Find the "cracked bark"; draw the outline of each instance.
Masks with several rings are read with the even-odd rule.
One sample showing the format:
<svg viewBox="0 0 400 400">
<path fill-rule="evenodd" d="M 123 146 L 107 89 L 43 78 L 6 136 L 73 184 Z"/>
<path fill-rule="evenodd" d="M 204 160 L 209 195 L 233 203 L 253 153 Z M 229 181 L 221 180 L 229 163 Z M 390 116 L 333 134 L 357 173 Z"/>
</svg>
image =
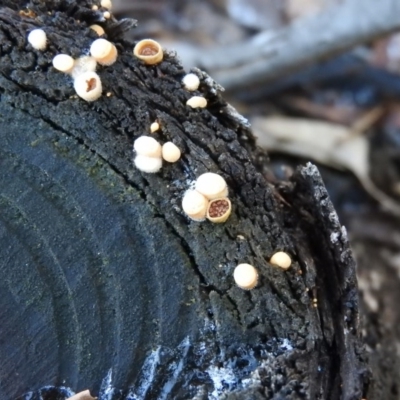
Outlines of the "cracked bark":
<svg viewBox="0 0 400 400">
<path fill-rule="evenodd" d="M 74 392 L 88 388 L 101 399 L 207 398 L 336 399 L 359 399 L 368 392 L 370 381 L 360 335 L 355 268 L 345 231 L 341 227 L 318 172 L 312 165 L 301 167 L 288 183 L 276 187 L 266 180 L 267 156 L 258 149 L 248 126 L 221 97 L 218 86 L 203 72 L 200 91 L 208 100 L 207 110 L 191 110 L 185 102 L 192 95 L 183 89 L 180 82 L 185 72 L 174 55 L 166 53 L 164 61 L 156 67 L 146 67 L 132 56 L 133 44 L 123 40 L 123 31 L 134 24 L 129 21 L 101 21 L 101 12 L 91 11 L 89 1 L 33 1 L 28 5 L 37 17 L 19 16 L 20 2 L 0 1 L 1 60 L 0 65 L 0 127 L 1 141 L 0 228 L 2 256 L 0 285 L 1 289 L 0 374 L 0 398 L 15 398 L 31 391 L 32 398 L 66 398 L 69 386 Z M 99 20 L 120 52 L 116 65 L 98 70 L 105 92 L 112 93 L 91 104 L 74 97 L 71 79 L 51 68 L 51 60 L 56 53 L 66 53 L 76 57 L 86 52 L 96 35 L 87 26 Z M 230 219 L 222 225 L 191 222 L 183 215 L 180 204 L 183 193 L 197 176 L 208 170 L 222 174 L 228 182 L 233 209 Z M 132 140 L 147 132 L 152 121 L 159 120 L 162 128 L 154 136 L 162 142 L 171 140 L 182 149 L 183 157 L 177 164 L 165 164 L 160 174 L 142 174 L 132 166 Z M 242 261 L 256 265 L 260 275 L 259 286 L 250 292 L 235 287 L 232 277 L 234 267 Z M 26 42 L 27 31 L 43 26 L 50 40 L 46 52 L 35 52 Z M 267 261 L 276 250 L 289 251 L 294 262 L 286 273 L 270 265 Z"/>
</svg>

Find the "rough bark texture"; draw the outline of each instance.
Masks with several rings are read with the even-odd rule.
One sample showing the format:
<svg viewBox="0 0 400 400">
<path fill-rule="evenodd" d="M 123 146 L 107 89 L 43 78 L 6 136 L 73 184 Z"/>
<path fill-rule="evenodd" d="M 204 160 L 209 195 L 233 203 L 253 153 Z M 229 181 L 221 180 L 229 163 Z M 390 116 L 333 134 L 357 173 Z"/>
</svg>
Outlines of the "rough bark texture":
<svg viewBox="0 0 400 400">
<path fill-rule="evenodd" d="M 0 286 L 0 398 L 63 399 L 71 392 L 88 388 L 101 399 L 203 399 L 212 398 L 245 399 L 361 399 L 367 392 L 370 381 L 360 335 L 355 267 L 345 230 L 341 227 L 316 167 L 309 165 L 299 168 L 292 180 L 278 189 L 265 179 L 266 155 L 259 151 L 245 122 L 221 99 L 217 85 L 203 72 L 199 92 L 209 100 L 207 109 L 193 110 L 185 104 L 192 94 L 182 88 L 183 69 L 174 55 L 166 53 L 161 65 L 147 67 L 132 56 L 133 43 L 125 42 L 121 34 L 132 22 L 101 21 L 103 13 L 91 11 L 89 1 L 32 1 L 27 7 L 37 15 L 20 16 L 18 2 L 0 1 L 1 58 L 0 63 L 0 239 L 1 243 Z M 119 50 L 118 62 L 98 69 L 106 94 L 92 104 L 75 97 L 71 78 L 53 69 L 50 61 L 59 52 L 77 57 L 86 53 L 97 35 L 87 27 L 98 20 Z M 182 195 L 196 177 L 206 171 L 218 172 L 227 180 L 234 212 L 225 224 L 198 223 L 186 219 L 180 207 Z M 142 174 L 133 166 L 132 140 L 148 131 L 153 120 L 160 120 L 161 130 L 153 136 L 162 142 L 171 140 L 181 148 L 184 156 L 177 164 L 165 164 L 159 174 Z M 259 284 L 253 291 L 243 291 L 234 285 L 232 274 L 235 266 L 243 261 L 255 265 L 259 272 Z M 43 26 L 50 41 L 44 53 L 32 49 L 26 39 L 29 30 Z M 276 250 L 286 250 L 294 261 L 288 272 L 274 267 L 267 262 Z"/>
</svg>

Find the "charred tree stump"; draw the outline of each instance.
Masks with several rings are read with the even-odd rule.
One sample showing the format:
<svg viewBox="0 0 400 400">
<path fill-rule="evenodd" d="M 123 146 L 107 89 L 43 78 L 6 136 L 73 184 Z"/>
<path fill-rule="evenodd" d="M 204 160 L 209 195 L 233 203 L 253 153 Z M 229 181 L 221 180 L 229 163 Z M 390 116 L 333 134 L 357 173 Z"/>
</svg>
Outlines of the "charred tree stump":
<svg viewBox="0 0 400 400">
<path fill-rule="evenodd" d="M 133 44 L 124 40 L 123 32 L 133 26 L 133 21 L 104 20 L 102 10 L 92 11 L 90 1 L 30 1 L 0 1 L 0 140 L 0 234 L 1 240 L 0 399 L 65 399 L 70 393 L 88 388 L 101 399 L 331 399 L 360 400 L 372 386 L 360 334 L 355 267 L 344 228 L 340 225 L 317 169 L 311 164 L 299 168 L 290 181 L 277 186 L 267 181 L 267 156 L 258 149 L 247 124 L 221 97 L 219 87 L 204 72 L 196 71 L 202 79 L 199 93 L 208 99 L 207 109 L 192 109 L 185 104 L 193 94 L 181 87 L 184 72 L 176 56 L 166 51 L 163 63 L 148 67 L 132 56 Z M 113 66 L 97 68 L 105 89 L 102 98 L 90 104 L 75 96 L 71 77 L 52 69 L 52 57 L 63 52 L 76 58 L 86 53 L 97 35 L 88 26 L 99 22 L 118 49 L 118 60 Z M 181 210 L 181 197 L 196 177 L 207 171 L 217 172 L 227 180 L 234 212 L 224 225 L 190 221 Z M 161 142 L 171 140 L 182 149 L 182 160 L 173 164 L 165 163 L 160 173 L 143 174 L 133 166 L 132 140 L 149 132 L 149 125 L 157 119 L 162 128 L 153 135 Z M 254 290 L 244 291 L 235 285 L 232 274 L 236 264 L 248 262 L 259 270 L 259 284 Z M 28 31 L 43 26 L 49 42 L 45 51 L 34 50 L 27 42 Z M 287 250 L 294 262 L 287 272 L 267 263 L 276 250 Z"/>
</svg>

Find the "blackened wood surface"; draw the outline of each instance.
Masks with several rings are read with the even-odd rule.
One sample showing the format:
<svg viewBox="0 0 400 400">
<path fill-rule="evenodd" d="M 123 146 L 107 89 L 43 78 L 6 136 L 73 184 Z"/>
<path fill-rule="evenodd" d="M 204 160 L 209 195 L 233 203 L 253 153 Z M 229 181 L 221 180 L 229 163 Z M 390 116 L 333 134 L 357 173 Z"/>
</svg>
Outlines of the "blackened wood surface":
<svg viewBox="0 0 400 400">
<path fill-rule="evenodd" d="M 242 398 L 307 399 L 361 399 L 369 383 L 359 332 L 357 292 L 354 267 L 345 231 L 340 226 L 316 167 L 301 167 L 283 192 L 287 203 L 261 173 L 266 161 L 245 124 L 220 97 L 217 85 L 204 73 L 199 91 L 210 101 L 206 110 L 192 110 L 184 104 L 191 95 L 180 83 L 185 72 L 174 55 L 166 53 L 163 63 L 147 68 L 132 56 L 133 43 L 124 42 L 121 35 L 131 22 L 101 22 L 102 14 L 91 11 L 89 2 L 50 1 L 29 3 L 36 17 L 20 16 L 17 2 L 2 1 L 0 12 L 1 57 L 0 62 L 0 224 L 1 250 L 0 279 L 0 398 L 12 399 L 31 391 L 32 398 L 65 398 L 65 389 L 39 389 L 45 385 L 69 387 L 76 391 L 88 388 L 101 398 L 172 399 Z M 87 26 L 99 19 L 120 52 L 116 65 L 98 69 L 105 93 L 98 101 L 89 104 L 74 96 L 71 78 L 52 69 L 51 60 L 59 52 L 77 57 L 87 52 L 96 35 Z M 188 220 L 181 211 L 181 197 L 195 178 L 207 170 L 222 174 L 228 182 L 234 212 L 225 224 L 198 223 Z M 132 140 L 145 133 L 156 118 L 163 128 L 154 136 L 161 141 L 173 140 L 183 151 L 183 158 L 176 164 L 165 164 L 160 174 L 141 174 L 133 165 Z M 246 292 L 236 287 L 231 276 L 235 266 L 244 261 L 256 266 L 261 277 L 257 288 Z M 26 42 L 27 33 L 35 27 L 44 27 L 50 41 L 45 52 L 36 51 Z M 285 250 L 292 256 L 293 265 L 286 273 L 267 262 L 276 250 Z"/>
</svg>

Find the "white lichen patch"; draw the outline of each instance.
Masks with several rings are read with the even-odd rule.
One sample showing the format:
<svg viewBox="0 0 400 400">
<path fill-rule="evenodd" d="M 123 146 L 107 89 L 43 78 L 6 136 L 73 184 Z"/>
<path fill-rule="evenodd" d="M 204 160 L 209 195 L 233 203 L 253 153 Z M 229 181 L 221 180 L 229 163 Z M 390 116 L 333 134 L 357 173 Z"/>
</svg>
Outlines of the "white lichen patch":
<svg viewBox="0 0 400 400">
<path fill-rule="evenodd" d="M 190 341 L 188 336 L 178 345 L 177 351 L 179 354 L 179 360 L 171 364 L 170 367 L 171 373 L 172 371 L 171 377 L 164 385 L 158 398 L 160 400 L 166 400 L 170 398 L 171 392 L 175 386 L 178 379 L 184 367 L 186 358 L 190 347 Z"/>
<path fill-rule="evenodd" d="M 156 370 L 160 362 L 160 353 L 161 347 L 159 346 L 155 350 L 151 352 L 144 362 L 140 374 L 139 381 L 136 387 L 131 389 L 126 399 L 144 399 L 153 382 L 155 377 Z"/>
<path fill-rule="evenodd" d="M 234 107 L 229 104 L 227 104 L 227 105 L 223 110 L 224 113 L 228 115 L 240 125 L 246 128 L 251 128 L 251 125 L 248 119 L 247 119 L 237 112 L 237 111 Z"/>
<path fill-rule="evenodd" d="M 330 236 L 330 239 L 333 244 L 337 243 L 340 236 L 341 235 L 337 232 L 332 232 Z"/>
<path fill-rule="evenodd" d="M 209 398 L 213 400 L 217 400 L 221 398 L 225 393 L 228 393 L 234 389 L 238 386 L 239 382 L 238 378 L 237 378 L 233 369 L 228 367 L 224 367 L 210 366 L 206 371 L 208 375 L 213 383 L 214 389 L 210 394 Z"/>
<path fill-rule="evenodd" d="M 281 345 L 280 346 L 281 349 L 289 351 L 293 351 L 293 346 L 289 339 L 285 338 L 282 341 Z"/>
<path fill-rule="evenodd" d="M 74 67 L 71 73 L 72 77 L 75 79 L 80 75 L 85 73 L 88 72 L 95 72 L 97 67 L 97 62 L 93 57 L 87 56 L 83 56 L 74 61 L 75 62 Z"/>
</svg>

